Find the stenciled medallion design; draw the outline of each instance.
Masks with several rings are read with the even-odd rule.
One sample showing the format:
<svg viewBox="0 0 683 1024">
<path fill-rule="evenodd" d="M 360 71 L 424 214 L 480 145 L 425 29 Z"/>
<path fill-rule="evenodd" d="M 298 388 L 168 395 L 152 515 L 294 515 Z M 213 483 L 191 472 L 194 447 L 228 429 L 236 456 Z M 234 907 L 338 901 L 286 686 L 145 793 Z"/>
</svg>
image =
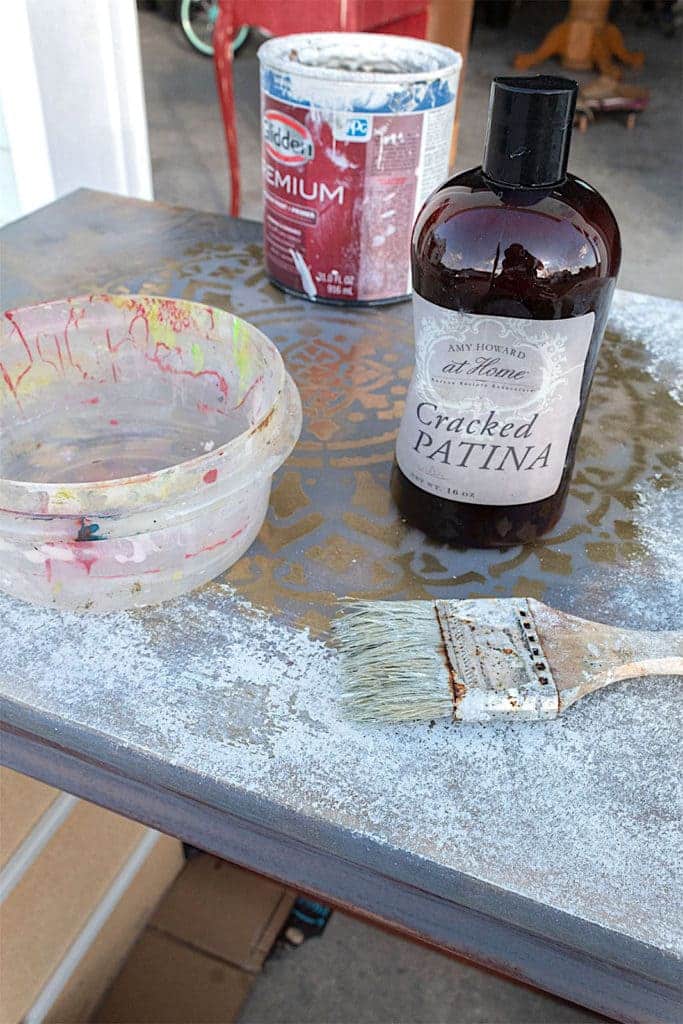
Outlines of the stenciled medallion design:
<svg viewBox="0 0 683 1024">
<path fill-rule="evenodd" d="M 395 441 L 415 360 L 411 304 L 405 303 L 379 309 L 341 308 L 310 304 L 282 294 L 250 259 L 247 270 L 232 245 L 205 247 L 184 263 L 174 286 L 184 297 L 228 307 L 250 319 L 276 342 L 301 391 L 305 422 L 300 443 L 275 481 L 268 518 L 254 547 L 231 571 L 228 578 L 253 603 L 282 612 L 289 620 L 324 629 L 341 596 L 362 596 L 370 599 L 531 595 L 574 610 L 578 579 L 589 603 L 591 594 L 619 588 L 619 581 L 637 569 L 656 591 L 663 566 L 632 521 L 643 483 L 661 491 L 673 486 L 677 457 L 676 403 L 666 387 L 648 373 L 648 354 L 643 347 L 608 332 L 603 345 L 585 421 L 570 496 L 564 516 L 553 532 L 533 545 L 507 550 L 462 550 L 439 545 L 403 523 L 388 494 Z M 545 394 L 551 397 L 556 377 L 548 374 Z M 230 271 L 219 284 L 217 268 Z"/>
<path fill-rule="evenodd" d="M 92 280 L 84 281 L 73 268 L 74 288 L 166 294 L 224 307 L 253 322 L 276 343 L 301 392 L 305 421 L 300 442 L 275 479 L 268 516 L 256 543 L 226 576 L 242 596 L 291 622 L 324 630 L 341 597 L 358 596 L 373 599 L 532 596 L 577 613 L 591 609 L 624 624 L 665 627 L 675 612 L 665 544 L 656 545 L 640 510 L 655 497 L 672 501 L 679 467 L 679 408 L 672 394 L 671 382 L 652 372 L 653 360 L 644 345 L 607 331 L 594 378 L 567 508 L 554 532 L 532 545 L 506 550 L 463 550 L 436 544 L 403 523 L 390 498 L 389 487 L 396 437 L 415 360 L 411 303 L 368 309 L 317 306 L 284 294 L 267 281 L 260 246 L 252 241 L 224 241 L 218 218 L 169 209 L 163 212 L 166 236 L 159 238 L 161 212 L 153 209 L 154 254 L 140 240 L 138 252 L 132 247 L 126 276 L 113 277 L 90 262 Z M 36 295 L 24 284 L 25 302 L 67 290 L 48 252 L 42 266 L 47 293 Z M 146 208 L 134 206 L 135 217 L 147 216 Z M 553 377 L 548 375 L 546 392 L 552 393 Z"/>
</svg>

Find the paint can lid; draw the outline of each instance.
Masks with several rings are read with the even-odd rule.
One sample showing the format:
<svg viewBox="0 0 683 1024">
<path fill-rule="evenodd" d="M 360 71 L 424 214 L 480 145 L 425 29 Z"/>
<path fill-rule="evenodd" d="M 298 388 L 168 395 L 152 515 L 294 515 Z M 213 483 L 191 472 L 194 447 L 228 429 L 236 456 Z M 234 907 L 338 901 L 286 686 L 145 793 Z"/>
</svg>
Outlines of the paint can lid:
<svg viewBox="0 0 683 1024">
<path fill-rule="evenodd" d="M 535 76 L 498 77 L 493 80 L 491 88 L 487 130 L 482 167 L 486 178 L 507 188 L 547 188 L 561 183 L 565 179 L 578 86 L 576 82 L 565 77 L 539 75 Z"/>
</svg>

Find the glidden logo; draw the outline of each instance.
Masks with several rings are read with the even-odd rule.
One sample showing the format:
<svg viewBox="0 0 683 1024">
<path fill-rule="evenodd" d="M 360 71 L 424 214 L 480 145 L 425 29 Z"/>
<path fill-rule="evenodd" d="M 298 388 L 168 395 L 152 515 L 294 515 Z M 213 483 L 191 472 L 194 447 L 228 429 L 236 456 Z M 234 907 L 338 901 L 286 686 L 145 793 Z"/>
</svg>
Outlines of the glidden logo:
<svg viewBox="0 0 683 1024">
<path fill-rule="evenodd" d="M 312 138 L 306 126 L 284 113 L 274 110 L 269 110 L 264 113 L 263 124 L 264 143 L 266 152 L 278 162 L 291 166 L 303 164 L 313 158 L 314 148 Z"/>
</svg>

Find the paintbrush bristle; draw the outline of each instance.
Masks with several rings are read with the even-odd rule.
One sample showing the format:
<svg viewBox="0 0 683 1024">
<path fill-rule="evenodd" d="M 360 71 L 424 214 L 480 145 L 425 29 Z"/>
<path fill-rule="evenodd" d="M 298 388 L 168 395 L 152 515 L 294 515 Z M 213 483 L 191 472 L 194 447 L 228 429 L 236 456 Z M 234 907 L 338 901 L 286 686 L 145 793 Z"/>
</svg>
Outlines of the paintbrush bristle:
<svg viewBox="0 0 683 1024">
<path fill-rule="evenodd" d="M 344 706 L 349 716 L 359 721 L 395 721 L 428 720 L 452 715 L 453 707 L 446 664 L 440 653 L 443 644 L 433 603 L 428 601 L 384 602 L 359 602 L 347 603 L 344 614 L 332 623 L 332 632 L 340 657 L 345 691 Z"/>
</svg>

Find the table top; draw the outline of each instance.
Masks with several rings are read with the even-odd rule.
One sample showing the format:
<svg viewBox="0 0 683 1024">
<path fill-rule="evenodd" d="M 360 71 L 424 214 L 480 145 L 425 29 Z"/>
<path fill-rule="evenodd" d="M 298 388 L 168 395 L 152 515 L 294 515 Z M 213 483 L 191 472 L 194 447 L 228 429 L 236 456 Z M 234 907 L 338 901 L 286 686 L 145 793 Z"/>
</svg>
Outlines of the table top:
<svg viewBox="0 0 683 1024">
<path fill-rule="evenodd" d="M 82 190 L 2 230 L 3 307 L 98 290 L 163 293 L 229 308 L 257 325 L 275 341 L 302 393 L 305 418 L 302 440 L 275 480 L 269 516 L 255 545 L 225 576 L 190 595 L 148 609 L 86 617 L 31 607 L 0 594 L 0 677 L 7 762 L 237 861 L 624 1019 L 668 1019 L 683 946 L 677 902 L 680 891 L 681 710 L 675 683 L 666 677 L 620 684 L 586 699 L 554 723 L 455 728 L 451 723 L 357 726 L 341 716 L 336 659 L 325 638 L 337 597 L 397 598 L 534 596 L 567 611 L 625 626 L 674 629 L 682 617 L 680 493 L 676 478 L 680 424 L 675 364 L 683 331 L 683 302 L 617 292 L 591 395 L 567 511 L 551 535 L 531 547 L 471 552 L 441 546 L 403 525 L 387 494 L 393 444 L 412 363 L 411 305 L 358 309 L 315 306 L 283 294 L 268 282 L 261 264 L 260 225 Z M 584 992 L 589 966 L 603 965 L 602 994 Z"/>
</svg>

